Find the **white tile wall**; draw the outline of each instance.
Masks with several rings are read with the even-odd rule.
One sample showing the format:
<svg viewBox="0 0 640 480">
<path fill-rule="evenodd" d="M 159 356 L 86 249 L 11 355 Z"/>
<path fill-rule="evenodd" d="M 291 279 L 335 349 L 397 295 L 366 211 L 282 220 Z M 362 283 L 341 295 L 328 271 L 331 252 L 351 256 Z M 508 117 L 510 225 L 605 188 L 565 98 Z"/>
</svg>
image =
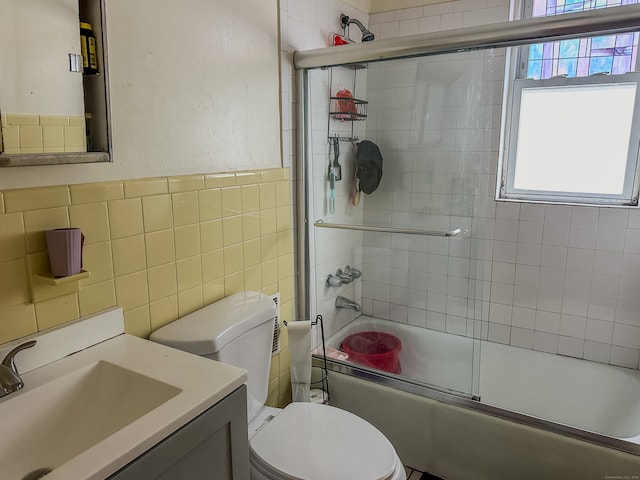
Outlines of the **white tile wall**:
<svg viewBox="0 0 640 480">
<path fill-rule="evenodd" d="M 381 222 L 395 225 L 447 230 L 456 227 L 472 229 L 472 217 L 478 194 L 489 195 L 489 170 L 477 162 L 477 158 L 486 158 L 478 131 L 484 129 L 483 115 L 488 106 L 481 95 L 465 96 L 470 87 L 480 92 L 487 82 L 494 82 L 491 60 L 480 54 L 470 54 L 464 59 L 448 57 L 399 62 L 397 70 L 380 63 L 369 68 L 367 95 L 371 102 L 367 123 L 367 137 L 379 143 L 385 159 L 385 173 L 379 189 L 365 200 L 365 220 L 369 223 Z M 389 241 L 389 236 L 367 234 L 365 238 L 364 267 L 367 275 L 374 271 L 377 282 L 385 281 L 385 268 L 395 273 L 388 278 L 391 288 L 407 287 L 408 322 L 439 330 L 462 335 L 472 335 L 476 327 L 474 319 L 488 318 L 489 310 L 476 300 L 476 293 L 482 294 L 482 278 L 491 278 L 491 269 L 470 261 L 471 252 L 479 250 L 491 260 L 492 245 L 487 246 L 468 236 L 455 240 L 421 237 L 404 237 L 402 242 Z M 497 277 L 507 275 L 494 290 L 486 290 L 497 305 L 493 314 L 498 322 L 510 319 L 514 291 L 517 227 L 504 234 L 511 242 L 505 242 L 505 272 L 498 267 L 494 272 Z M 508 330 L 496 327 L 491 331 L 478 323 L 477 333 L 508 343 Z M 517 226 L 517 206 L 501 206 L 500 215 Z M 382 264 L 378 248 L 391 245 L 392 265 Z M 482 211 L 494 216 L 495 206 L 484 201 Z M 401 295 L 389 298 L 391 306 L 403 300 Z M 404 252 L 409 261 L 400 264 L 400 252 Z M 485 70 L 492 77 L 482 78 Z M 370 290 L 364 289 L 365 299 Z M 521 255 L 532 255 L 524 250 Z M 471 64 L 471 71 L 464 70 Z"/>
<path fill-rule="evenodd" d="M 392 235 L 348 234 L 324 230 L 315 237 L 314 270 L 318 285 L 313 302 L 328 323 L 328 335 L 353 318 L 352 311 L 335 312 L 332 301 L 338 293 L 361 301 L 364 311 L 384 318 L 463 335 L 475 335 L 497 342 L 637 369 L 640 350 L 640 297 L 636 291 L 640 276 L 640 210 L 554 206 L 494 202 L 493 193 L 495 189 L 503 62 L 500 51 L 491 56 L 467 53 L 464 61 L 454 57 L 405 62 L 399 67 L 384 63 L 374 64 L 366 74 L 366 98 L 370 103 L 365 136 L 379 144 L 385 160 L 383 180 L 377 192 L 362 199 L 363 210 L 343 210 L 334 219 L 438 229 L 464 225 L 470 232 L 464 239 L 448 241 Z M 369 16 L 339 1 L 281 0 L 281 16 L 283 131 L 284 166 L 295 167 L 297 110 L 291 51 L 326 46 L 330 32 L 338 32 L 337 19 L 342 12 L 364 21 L 379 39 L 504 21 L 508 16 L 508 0 L 460 0 Z M 318 78 L 313 89 L 319 107 L 314 118 L 314 194 L 316 214 L 324 211 L 327 158 L 326 117 L 327 78 Z M 326 274 L 347 263 L 363 267 L 364 279 L 338 290 L 322 288 Z M 338 204 L 344 204 L 348 191 L 343 191 Z M 448 90 L 450 101 L 446 104 L 440 100 Z M 345 148 L 343 165 L 351 160 Z M 429 105 L 428 115 L 417 106 Z"/>
<path fill-rule="evenodd" d="M 363 258 L 363 307 L 367 313 L 378 313 L 393 320 L 464 335 L 474 335 L 505 344 L 637 369 L 640 350 L 640 210 L 628 209 L 506 203 L 494 201 L 504 58 L 502 52 L 486 52 L 371 65 L 367 75 L 367 95 L 370 102 L 366 135 L 380 145 L 385 160 L 383 180 L 378 191 L 365 199 L 364 221 L 424 228 L 451 228 L 464 223 L 470 232 L 463 241 L 419 238 L 394 239 L 384 235 L 365 235 Z M 369 26 L 378 39 L 505 21 L 508 17 L 508 0 L 458 0 L 429 6 L 370 15 Z M 477 321 L 466 328 L 466 317 Z"/>
<path fill-rule="evenodd" d="M 338 22 L 341 13 L 357 18 L 367 24 L 369 15 L 337 0 L 318 1 L 312 0 L 280 0 L 282 87 L 282 131 L 284 164 L 295 170 L 297 156 L 296 147 L 298 106 L 295 102 L 296 96 L 296 83 L 295 72 L 292 62 L 292 53 L 296 50 L 304 50 L 329 46 L 331 33 L 343 33 Z M 336 295 L 342 295 L 361 302 L 364 282 L 360 280 L 338 288 L 327 288 L 324 283 L 328 275 L 347 265 L 357 268 L 362 268 L 362 233 L 339 230 L 317 229 L 311 228 L 311 275 L 315 280 L 315 288 L 311 293 L 312 314 L 323 314 L 325 326 L 325 335 L 329 336 L 354 318 L 355 312 L 348 310 L 336 311 L 334 304 Z M 327 175 L 330 153 L 327 139 L 329 90 L 329 70 L 311 71 L 312 81 L 312 148 L 313 154 L 311 174 L 314 180 L 310 193 L 312 200 L 311 221 L 323 219 L 341 223 L 362 223 L 362 208 L 349 207 L 350 181 L 353 177 L 353 163 L 354 147 L 343 141 L 340 146 L 343 180 L 336 183 L 336 215 L 330 215 L 327 210 L 328 190 Z M 334 91 L 339 84 L 353 90 L 353 73 L 343 69 L 334 69 Z M 368 307 L 386 318 L 390 317 L 389 302 L 370 301 Z M 350 123 L 332 121 L 332 132 L 350 133 Z M 407 319 L 406 309 L 396 307 L 393 312 L 401 319 Z M 358 87 L 363 93 L 367 75 L 360 75 Z M 356 126 L 356 134 L 362 135 L 365 126 Z M 301 179 L 297 178 L 292 184 L 293 192 Z M 382 292 L 378 289 L 375 293 L 389 296 L 389 292 Z M 353 31 L 352 38 L 360 38 Z"/>
</svg>

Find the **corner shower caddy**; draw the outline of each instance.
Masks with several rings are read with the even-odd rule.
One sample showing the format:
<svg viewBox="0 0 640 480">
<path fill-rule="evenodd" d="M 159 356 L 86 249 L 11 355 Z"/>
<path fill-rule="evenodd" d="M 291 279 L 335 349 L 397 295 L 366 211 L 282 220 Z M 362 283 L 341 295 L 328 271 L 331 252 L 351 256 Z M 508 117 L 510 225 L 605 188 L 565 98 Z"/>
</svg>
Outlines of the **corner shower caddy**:
<svg viewBox="0 0 640 480">
<path fill-rule="evenodd" d="M 328 135 L 330 140 L 336 137 L 339 141 L 352 142 L 357 142 L 359 139 L 354 134 L 353 122 L 366 120 L 368 103 L 367 101 L 356 98 L 356 89 L 357 71 L 368 68 L 368 64 L 364 63 L 356 63 L 339 66 L 353 71 L 353 79 L 351 91 L 354 97 L 338 97 L 336 94 L 338 86 L 334 86 L 333 68 L 330 68 L 329 85 L 330 99 L 328 121 Z M 339 132 L 332 135 L 331 123 L 331 119 L 343 122 L 347 121 L 351 122 L 351 129 L 350 136 L 341 136 Z"/>
</svg>

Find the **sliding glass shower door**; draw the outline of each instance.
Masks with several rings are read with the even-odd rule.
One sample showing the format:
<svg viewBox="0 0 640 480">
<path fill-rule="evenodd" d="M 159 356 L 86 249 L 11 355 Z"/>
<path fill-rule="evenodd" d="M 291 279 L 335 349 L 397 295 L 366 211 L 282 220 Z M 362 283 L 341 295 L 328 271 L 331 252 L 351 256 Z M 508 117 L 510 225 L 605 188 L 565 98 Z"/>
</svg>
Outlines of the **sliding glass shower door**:
<svg viewBox="0 0 640 480">
<path fill-rule="evenodd" d="M 308 136 L 307 177 L 310 199 L 308 212 L 312 289 L 311 312 L 323 314 L 329 347 L 344 350 L 343 339 L 367 331 L 381 331 L 399 337 L 403 343 L 398 355 L 401 366 L 399 376 L 428 386 L 466 395 L 477 393 L 477 371 L 480 341 L 487 333 L 488 300 L 483 294 L 491 273 L 484 268 L 491 259 L 490 246 L 483 241 L 491 224 L 493 201 L 505 52 L 489 50 L 327 68 L 308 71 Z M 362 145 L 378 147 L 382 161 L 382 175 L 377 186 L 371 191 L 371 179 L 357 172 L 372 155 L 369 150 L 357 154 Z M 351 119 L 352 102 L 363 101 L 362 118 Z M 358 306 L 335 307 L 338 296 L 354 301 Z M 350 280 L 344 273 L 347 265 L 363 274 Z M 336 182 L 331 170 L 338 162 L 342 179 Z M 367 348 L 374 348 L 367 338 L 355 340 Z M 339 143 L 339 154 L 336 158 L 335 142 Z"/>
</svg>

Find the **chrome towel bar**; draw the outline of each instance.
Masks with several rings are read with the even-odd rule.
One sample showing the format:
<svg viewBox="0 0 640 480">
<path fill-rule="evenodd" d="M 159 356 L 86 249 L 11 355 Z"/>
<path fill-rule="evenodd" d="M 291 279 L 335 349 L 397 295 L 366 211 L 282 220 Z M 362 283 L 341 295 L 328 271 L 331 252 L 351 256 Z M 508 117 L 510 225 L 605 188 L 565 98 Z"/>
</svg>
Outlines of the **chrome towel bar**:
<svg viewBox="0 0 640 480">
<path fill-rule="evenodd" d="M 450 231 L 440 231 L 417 229 L 364 225 L 354 225 L 330 223 L 319 220 L 314 223 L 314 227 L 352 230 L 367 231 L 386 233 L 394 233 L 420 235 L 438 237 L 455 237 L 460 235 L 463 231 L 460 227 Z"/>
</svg>

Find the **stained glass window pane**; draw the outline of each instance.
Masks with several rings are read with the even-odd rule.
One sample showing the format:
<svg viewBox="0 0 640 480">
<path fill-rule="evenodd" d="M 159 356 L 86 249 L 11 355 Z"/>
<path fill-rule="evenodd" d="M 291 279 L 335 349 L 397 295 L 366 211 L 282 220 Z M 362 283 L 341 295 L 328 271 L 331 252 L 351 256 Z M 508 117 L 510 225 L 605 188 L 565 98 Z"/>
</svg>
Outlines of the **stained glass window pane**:
<svg viewBox="0 0 640 480">
<path fill-rule="evenodd" d="M 542 63 L 541 61 L 531 61 L 528 63 L 528 67 L 527 78 L 540 78 L 541 75 Z"/>
<path fill-rule="evenodd" d="M 563 13 L 567 13 L 583 11 L 583 2 L 579 0 L 574 0 L 576 1 L 567 1 L 567 3 L 563 12 Z"/>
<path fill-rule="evenodd" d="M 612 70 L 612 74 L 622 74 L 627 73 L 631 71 L 631 60 L 630 56 L 621 56 L 617 57 L 614 57 L 613 65 Z"/>
<path fill-rule="evenodd" d="M 609 35 L 573 40 L 569 40 L 533 45 L 529 47 L 529 62 L 537 62 L 527 68 L 526 78 L 545 79 L 560 75 L 567 75 L 571 77 L 591 75 L 597 73 L 620 74 L 636 70 L 636 63 L 638 40 L 638 33 L 631 34 Z M 637 4 L 640 0 L 532 0 L 532 17 L 537 17 L 566 14 L 608 7 L 632 4 Z M 542 68 L 538 65 L 542 59 Z"/>
<path fill-rule="evenodd" d="M 607 48 L 615 46 L 616 35 L 609 35 L 603 36 L 593 37 L 592 42 L 592 48 Z"/>
<path fill-rule="evenodd" d="M 589 67 L 589 59 L 587 58 L 579 58 L 578 61 L 577 76 L 580 77 L 586 76 L 588 75 Z"/>
<path fill-rule="evenodd" d="M 614 36 L 616 37 L 616 47 L 631 46 L 634 44 L 634 34 L 622 34 Z"/>
<path fill-rule="evenodd" d="M 571 40 L 560 41 L 559 58 L 574 58 L 578 56 L 579 40 L 575 39 Z"/>
<path fill-rule="evenodd" d="M 577 70 L 577 58 L 570 59 L 563 59 L 559 60 L 558 65 L 558 70 L 557 75 L 565 75 L 569 77 L 575 77 Z"/>
<path fill-rule="evenodd" d="M 589 73 L 590 75 L 597 74 L 607 73 L 611 73 L 613 60 L 613 56 L 609 56 L 605 57 L 595 57 L 591 58 Z"/>
<path fill-rule="evenodd" d="M 532 60 L 541 60 L 543 57 L 543 45 L 541 44 L 534 44 L 529 47 L 529 59 Z"/>
</svg>

